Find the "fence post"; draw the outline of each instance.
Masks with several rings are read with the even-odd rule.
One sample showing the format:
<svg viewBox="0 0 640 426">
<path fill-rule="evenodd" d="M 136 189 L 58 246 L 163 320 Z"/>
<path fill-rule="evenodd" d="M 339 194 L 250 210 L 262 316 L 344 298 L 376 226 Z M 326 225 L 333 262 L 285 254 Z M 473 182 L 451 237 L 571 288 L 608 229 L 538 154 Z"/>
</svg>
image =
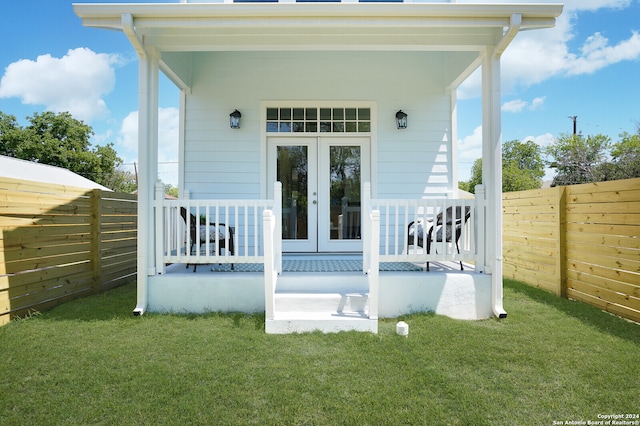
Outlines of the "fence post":
<svg viewBox="0 0 640 426">
<path fill-rule="evenodd" d="M 566 249 L 566 194 L 567 188 L 562 186 L 558 188 L 556 204 L 557 210 L 556 227 L 556 243 L 557 251 L 556 260 L 557 282 L 556 294 L 566 299 L 567 291 L 567 284 Z"/>
<path fill-rule="evenodd" d="M 102 268 L 102 258 L 101 254 L 102 244 L 102 235 L 101 231 L 102 219 L 101 211 L 102 205 L 102 191 L 99 189 L 93 189 L 91 197 L 92 212 L 91 219 L 91 243 L 90 260 L 92 268 L 92 275 L 93 281 L 92 288 L 93 292 L 97 293 L 100 291 L 102 282 L 101 272 Z"/>
</svg>

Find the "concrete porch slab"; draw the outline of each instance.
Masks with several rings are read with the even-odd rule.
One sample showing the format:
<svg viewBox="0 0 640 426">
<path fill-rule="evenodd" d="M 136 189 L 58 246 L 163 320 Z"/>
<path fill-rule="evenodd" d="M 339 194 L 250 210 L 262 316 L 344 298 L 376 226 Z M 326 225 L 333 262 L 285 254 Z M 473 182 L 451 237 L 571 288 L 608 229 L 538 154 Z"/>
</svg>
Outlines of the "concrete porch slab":
<svg viewBox="0 0 640 426">
<path fill-rule="evenodd" d="M 380 271 L 379 317 L 392 318 L 408 314 L 429 311 L 456 319 L 473 320 L 488 318 L 493 316 L 491 304 L 491 275 L 476 273 L 465 265 L 465 270 L 460 272 L 459 265 L 434 262 L 430 271 Z M 148 298 L 148 311 L 153 312 L 182 312 L 186 313 L 221 312 L 265 312 L 264 275 L 260 272 L 211 272 L 211 266 L 200 265 L 196 273 L 182 265 L 170 265 L 166 274 L 149 277 Z M 268 327 L 274 330 L 300 330 L 292 332 L 310 331 L 320 327 L 317 320 L 322 316 L 327 322 L 325 329 L 335 331 L 338 327 L 372 330 L 374 325 L 356 324 L 352 322 L 370 321 L 361 317 L 369 310 L 367 304 L 357 304 L 355 298 L 346 298 L 350 294 L 361 294 L 360 303 L 368 294 L 368 277 L 361 272 L 283 272 L 278 279 L 276 298 L 282 296 L 291 300 L 312 294 L 332 293 L 333 297 L 327 297 L 329 305 L 325 312 L 303 312 L 313 305 L 324 306 L 319 300 L 325 296 L 311 296 L 313 300 L 301 305 L 308 308 L 297 308 L 291 305 L 283 311 L 288 316 L 278 315 Z M 344 300 L 348 315 L 336 308 Z M 300 320 L 299 326 L 290 323 L 293 319 Z"/>
</svg>

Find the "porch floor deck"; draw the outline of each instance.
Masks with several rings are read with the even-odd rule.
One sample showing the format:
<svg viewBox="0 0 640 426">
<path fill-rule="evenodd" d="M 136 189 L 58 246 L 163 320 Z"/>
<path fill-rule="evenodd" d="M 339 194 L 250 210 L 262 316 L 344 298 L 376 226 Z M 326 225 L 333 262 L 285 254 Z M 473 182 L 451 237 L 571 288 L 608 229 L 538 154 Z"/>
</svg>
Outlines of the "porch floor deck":
<svg viewBox="0 0 640 426">
<path fill-rule="evenodd" d="M 362 272 L 362 256 L 349 254 L 315 255 L 284 254 L 283 259 L 283 272 L 307 272 L 311 273 L 332 272 Z M 216 272 L 248 272 L 263 273 L 263 264 L 252 264 L 236 263 L 232 271 L 230 264 L 202 264 L 197 266 L 196 274 Z M 425 263 L 399 262 L 381 262 L 379 270 L 386 272 L 414 272 L 425 271 L 426 267 Z M 460 271 L 460 265 L 456 262 L 430 262 L 430 272 L 474 272 L 473 265 L 463 262 L 464 271 Z M 186 264 L 175 264 L 167 267 L 166 273 L 193 273 L 193 264 L 186 268 Z"/>
</svg>

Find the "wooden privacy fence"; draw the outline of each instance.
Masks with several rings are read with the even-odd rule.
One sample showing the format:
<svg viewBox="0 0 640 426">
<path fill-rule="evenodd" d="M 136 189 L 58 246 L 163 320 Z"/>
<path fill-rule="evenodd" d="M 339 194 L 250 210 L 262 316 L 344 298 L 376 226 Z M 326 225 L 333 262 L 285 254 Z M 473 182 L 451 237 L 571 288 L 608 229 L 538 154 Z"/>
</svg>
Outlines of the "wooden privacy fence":
<svg viewBox="0 0 640 426">
<path fill-rule="evenodd" d="M 3 178 L 0 178 L 0 325 L 6 324 L 12 317 L 24 315 L 34 310 L 42 311 L 69 300 L 103 291 L 129 282 L 136 279 L 137 245 L 137 199 L 135 195 Z"/>
<path fill-rule="evenodd" d="M 518 280 L 553 292 L 561 296 L 586 302 L 607 311 L 635 321 L 640 322 L 640 179 L 622 180 L 518 192 L 503 194 L 503 239 L 504 277 Z"/>
</svg>

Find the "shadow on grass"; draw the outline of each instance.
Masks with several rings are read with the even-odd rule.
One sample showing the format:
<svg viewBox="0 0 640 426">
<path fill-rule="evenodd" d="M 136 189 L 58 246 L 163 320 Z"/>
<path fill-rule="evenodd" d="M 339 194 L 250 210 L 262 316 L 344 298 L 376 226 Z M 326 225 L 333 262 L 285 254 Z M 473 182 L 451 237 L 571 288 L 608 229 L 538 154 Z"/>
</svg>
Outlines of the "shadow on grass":
<svg viewBox="0 0 640 426">
<path fill-rule="evenodd" d="M 505 287 L 526 298 L 553 308 L 562 313 L 575 319 L 604 333 L 624 339 L 640 345 L 640 325 L 625 320 L 582 302 L 564 299 L 548 292 L 517 281 L 505 279 Z M 140 320 L 132 315 L 136 302 L 136 283 L 134 282 L 103 293 L 65 303 L 41 315 L 43 319 L 58 320 L 89 321 L 128 320 L 133 321 Z M 205 314 L 176 313 L 172 314 L 187 318 L 198 319 L 209 316 L 219 316 L 231 318 L 234 327 L 239 327 L 244 324 L 252 323 L 256 330 L 264 330 L 264 313 L 247 314 L 241 313 L 217 313 L 213 312 Z M 434 316 L 432 312 L 412 315 Z M 394 327 L 395 321 L 404 320 L 402 316 L 391 321 Z M 144 314 L 156 316 L 164 314 Z"/>
<path fill-rule="evenodd" d="M 134 319 L 133 312 L 136 302 L 136 283 L 134 282 L 107 291 L 103 293 L 92 295 L 62 304 L 43 314 L 44 318 L 52 320 L 100 321 L 119 319 Z"/>
<path fill-rule="evenodd" d="M 624 319 L 604 311 L 580 301 L 571 300 L 559 297 L 547 291 L 513 280 L 505 279 L 504 282 L 505 286 L 518 293 L 536 302 L 544 304 L 553 308 L 586 324 L 603 332 L 632 342 L 636 344 L 640 344 L 640 325 Z"/>
</svg>

